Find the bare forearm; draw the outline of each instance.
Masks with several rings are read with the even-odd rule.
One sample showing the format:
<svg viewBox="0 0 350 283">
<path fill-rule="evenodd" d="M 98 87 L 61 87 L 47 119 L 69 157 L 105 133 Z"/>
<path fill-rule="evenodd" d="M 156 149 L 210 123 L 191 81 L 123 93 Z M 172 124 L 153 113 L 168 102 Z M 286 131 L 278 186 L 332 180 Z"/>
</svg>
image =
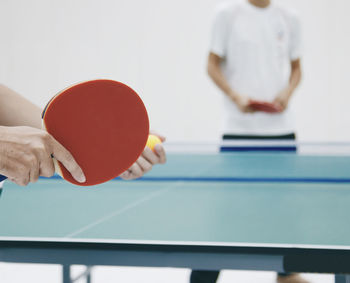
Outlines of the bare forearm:
<svg viewBox="0 0 350 283">
<path fill-rule="evenodd" d="M 223 59 L 214 53 L 210 53 L 208 60 L 208 73 L 211 78 L 218 87 L 234 102 L 241 112 L 246 113 L 254 112 L 250 107 L 249 102 L 249 98 L 234 91 L 230 86 L 223 73 L 221 69 L 221 62 Z"/>
<path fill-rule="evenodd" d="M 219 57 L 211 53 L 209 56 L 208 63 L 208 73 L 210 77 L 217 86 L 228 96 L 232 99 L 235 100 L 237 99 L 238 95 L 230 86 L 221 69 L 220 65 L 220 61 Z"/>
<path fill-rule="evenodd" d="M 215 66 L 210 66 L 209 64 L 208 69 L 208 73 L 210 77 L 213 81 L 226 95 L 231 96 L 231 95 L 233 91 L 227 82 L 226 79 L 222 73 L 220 69 Z"/>
<path fill-rule="evenodd" d="M 0 85 L 0 126 L 28 126 L 37 128 L 41 128 L 41 109 L 14 91 L 10 89 L 3 85 Z"/>
<path fill-rule="evenodd" d="M 300 83 L 302 76 L 301 68 L 299 59 L 296 61 L 292 62 L 291 67 L 291 74 L 290 76 L 288 90 L 289 96 L 293 96 L 292 95 Z"/>
</svg>

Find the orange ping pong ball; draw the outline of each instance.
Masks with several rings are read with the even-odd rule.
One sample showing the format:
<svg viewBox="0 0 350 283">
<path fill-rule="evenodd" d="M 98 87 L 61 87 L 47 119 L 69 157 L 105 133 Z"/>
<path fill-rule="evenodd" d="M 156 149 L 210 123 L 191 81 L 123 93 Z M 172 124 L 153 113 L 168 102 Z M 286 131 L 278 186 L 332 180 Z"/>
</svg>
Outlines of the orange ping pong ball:
<svg viewBox="0 0 350 283">
<path fill-rule="evenodd" d="M 160 144 L 162 143 L 160 139 L 158 139 L 160 138 L 154 135 L 149 135 L 146 145 L 148 147 L 152 150 L 154 151 L 154 148 L 156 144 Z"/>
</svg>

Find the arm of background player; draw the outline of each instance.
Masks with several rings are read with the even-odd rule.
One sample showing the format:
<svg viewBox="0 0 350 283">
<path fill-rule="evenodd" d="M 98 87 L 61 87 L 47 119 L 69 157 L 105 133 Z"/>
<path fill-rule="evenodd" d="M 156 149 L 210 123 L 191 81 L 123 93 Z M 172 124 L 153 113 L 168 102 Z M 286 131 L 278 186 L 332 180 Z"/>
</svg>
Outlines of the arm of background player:
<svg viewBox="0 0 350 283">
<path fill-rule="evenodd" d="M 276 103 L 280 106 L 283 110 L 287 108 L 288 104 L 288 103 L 294 92 L 300 83 L 302 76 L 301 64 L 300 59 L 296 59 L 298 60 L 291 61 L 291 72 L 288 87 L 278 94 L 274 101 Z"/>
<path fill-rule="evenodd" d="M 242 112 L 253 112 L 249 105 L 249 98 L 241 95 L 236 92 L 230 87 L 228 82 L 223 73 L 221 68 L 221 64 L 223 60 L 221 57 L 211 52 L 208 57 L 208 61 L 207 68 L 208 74 L 213 81 L 224 93 L 226 95 L 235 103 Z"/>
</svg>

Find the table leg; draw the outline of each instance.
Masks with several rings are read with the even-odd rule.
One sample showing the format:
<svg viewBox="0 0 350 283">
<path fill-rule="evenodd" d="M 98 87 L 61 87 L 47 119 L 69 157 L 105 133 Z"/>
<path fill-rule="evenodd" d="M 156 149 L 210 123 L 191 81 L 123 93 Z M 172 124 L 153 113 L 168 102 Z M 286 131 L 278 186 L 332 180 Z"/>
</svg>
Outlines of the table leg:
<svg viewBox="0 0 350 283">
<path fill-rule="evenodd" d="M 89 272 L 86 277 L 86 283 L 91 283 L 92 281 L 91 276 L 91 272 Z"/>
<path fill-rule="evenodd" d="M 71 283 L 70 269 L 70 265 L 63 265 L 62 268 L 63 279 L 63 283 Z"/>
<path fill-rule="evenodd" d="M 350 283 L 350 275 L 336 274 L 335 277 L 335 283 Z"/>
<path fill-rule="evenodd" d="M 86 279 L 86 283 L 90 283 L 92 282 L 91 275 L 93 266 L 87 266 L 87 268 L 85 272 L 84 273 Z"/>
</svg>

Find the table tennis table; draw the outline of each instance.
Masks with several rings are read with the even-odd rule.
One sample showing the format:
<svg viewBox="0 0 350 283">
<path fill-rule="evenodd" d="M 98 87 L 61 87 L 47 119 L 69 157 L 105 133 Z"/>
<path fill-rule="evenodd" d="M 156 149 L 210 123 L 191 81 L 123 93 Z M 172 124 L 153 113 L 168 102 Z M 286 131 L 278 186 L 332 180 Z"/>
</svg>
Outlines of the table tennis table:
<svg viewBox="0 0 350 283">
<path fill-rule="evenodd" d="M 74 282 L 70 275 L 70 266 L 76 264 L 89 266 L 100 265 L 190 268 L 200 270 L 239 269 L 244 270 L 265 270 L 281 272 L 301 272 L 334 273 L 337 283 L 350 282 L 350 247 L 350 156 L 303 155 L 288 153 L 226 153 L 222 154 L 170 154 L 166 165 L 156 167 L 142 179 L 134 181 L 113 180 L 107 183 L 90 188 L 74 186 L 58 178 L 44 179 L 25 188 L 6 182 L 0 201 L 0 262 L 62 264 L 64 283 Z"/>
</svg>

